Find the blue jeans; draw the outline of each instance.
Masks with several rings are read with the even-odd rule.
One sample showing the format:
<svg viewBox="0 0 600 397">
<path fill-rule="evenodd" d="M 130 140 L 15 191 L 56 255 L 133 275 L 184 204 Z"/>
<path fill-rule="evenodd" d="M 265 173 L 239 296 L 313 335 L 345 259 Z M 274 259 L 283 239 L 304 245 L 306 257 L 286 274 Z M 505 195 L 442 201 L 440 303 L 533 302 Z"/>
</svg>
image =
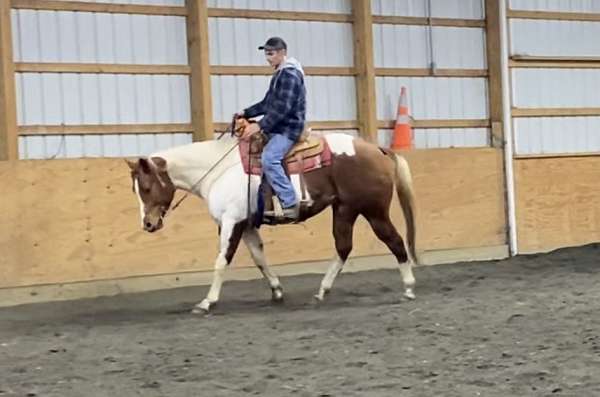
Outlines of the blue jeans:
<svg viewBox="0 0 600 397">
<path fill-rule="evenodd" d="M 279 199 L 283 208 L 290 208 L 297 204 L 297 198 L 292 183 L 285 173 L 282 162 L 286 154 L 296 142 L 281 134 L 271 134 L 268 142 L 264 148 L 261 159 L 263 171 L 265 177 Z"/>
</svg>

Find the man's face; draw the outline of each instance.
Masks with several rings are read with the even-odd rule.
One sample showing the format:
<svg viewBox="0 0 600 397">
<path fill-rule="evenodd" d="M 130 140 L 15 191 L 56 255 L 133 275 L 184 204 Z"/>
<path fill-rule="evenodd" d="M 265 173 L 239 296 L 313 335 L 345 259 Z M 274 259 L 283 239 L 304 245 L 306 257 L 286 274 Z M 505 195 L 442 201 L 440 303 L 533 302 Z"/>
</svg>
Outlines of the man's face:
<svg viewBox="0 0 600 397">
<path fill-rule="evenodd" d="M 265 55 L 266 59 L 270 66 L 274 67 L 275 68 L 279 66 L 283 61 L 285 57 L 286 53 L 286 49 L 283 49 L 279 50 L 265 50 Z"/>
</svg>

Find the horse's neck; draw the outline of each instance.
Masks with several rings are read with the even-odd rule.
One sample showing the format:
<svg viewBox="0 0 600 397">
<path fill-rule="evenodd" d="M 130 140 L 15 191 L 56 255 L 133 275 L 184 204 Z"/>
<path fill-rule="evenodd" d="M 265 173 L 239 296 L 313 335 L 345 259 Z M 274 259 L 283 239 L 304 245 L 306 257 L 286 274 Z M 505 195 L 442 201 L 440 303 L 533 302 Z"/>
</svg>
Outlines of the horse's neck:
<svg viewBox="0 0 600 397">
<path fill-rule="evenodd" d="M 167 163 L 167 171 L 176 188 L 191 192 L 200 196 L 205 197 L 212 182 L 221 174 L 223 170 L 239 162 L 239 155 L 234 147 L 236 143 L 236 139 L 223 139 L 221 140 L 213 140 L 198 142 L 169 149 L 165 151 L 153 154 L 153 156 L 163 157 Z"/>
</svg>

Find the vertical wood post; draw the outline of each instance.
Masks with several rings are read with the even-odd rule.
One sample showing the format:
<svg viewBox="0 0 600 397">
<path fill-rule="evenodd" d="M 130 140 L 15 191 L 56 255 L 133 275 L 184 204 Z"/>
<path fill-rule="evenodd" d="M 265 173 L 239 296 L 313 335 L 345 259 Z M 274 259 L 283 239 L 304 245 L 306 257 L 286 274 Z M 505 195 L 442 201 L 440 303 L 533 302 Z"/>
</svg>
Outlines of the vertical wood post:
<svg viewBox="0 0 600 397">
<path fill-rule="evenodd" d="M 0 1 L 0 160 L 18 160 L 17 113 L 16 108 L 15 89 L 14 66 L 12 48 L 11 17 L 11 1 Z"/>
<path fill-rule="evenodd" d="M 187 29 L 188 51 L 189 64 L 191 68 L 190 80 L 191 100 L 191 113 L 193 129 L 193 137 L 194 141 L 213 139 L 212 101 L 211 96 L 210 73 L 209 47 L 208 26 L 208 12 L 206 0 L 186 0 L 187 16 Z"/>
<path fill-rule="evenodd" d="M 371 5 L 371 0 L 352 0 L 353 27 L 354 45 L 354 64 L 357 71 L 356 80 L 358 123 L 361 136 L 367 140 L 373 142 L 377 142 L 377 123 L 375 74 L 373 48 L 373 31 Z"/>
<path fill-rule="evenodd" d="M 499 0 L 485 0 L 486 26 L 486 38 L 488 77 L 489 113 L 491 126 L 492 147 L 501 147 L 503 140 L 503 116 L 501 62 L 501 52 L 499 10 Z"/>
</svg>

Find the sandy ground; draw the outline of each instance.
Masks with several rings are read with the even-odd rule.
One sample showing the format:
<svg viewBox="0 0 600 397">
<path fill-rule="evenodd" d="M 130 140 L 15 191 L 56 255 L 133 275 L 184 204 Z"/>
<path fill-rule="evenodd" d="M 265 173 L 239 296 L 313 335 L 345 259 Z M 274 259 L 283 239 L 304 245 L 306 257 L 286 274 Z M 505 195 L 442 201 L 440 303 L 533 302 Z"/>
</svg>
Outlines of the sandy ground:
<svg viewBox="0 0 600 397">
<path fill-rule="evenodd" d="M 209 316 L 189 315 L 188 310 L 207 292 L 205 287 L 191 288 L 98 299 L 0 309 L 0 396 L 248 396 L 600 396 L 600 245 L 592 245 L 540 255 L 522 256 L 508 260 L 416 268 L 417 301 L 403 300 L 399 272 L 388 270 L 341 274 L 326 302 L 317 305 L 312 299 L 321 278 L 317 275 L 282 278 L 287 299 L 280 307 L 270 304 L 270 291 L 262 281 L 226 283 L 221 302 Z"/>
</svg>

